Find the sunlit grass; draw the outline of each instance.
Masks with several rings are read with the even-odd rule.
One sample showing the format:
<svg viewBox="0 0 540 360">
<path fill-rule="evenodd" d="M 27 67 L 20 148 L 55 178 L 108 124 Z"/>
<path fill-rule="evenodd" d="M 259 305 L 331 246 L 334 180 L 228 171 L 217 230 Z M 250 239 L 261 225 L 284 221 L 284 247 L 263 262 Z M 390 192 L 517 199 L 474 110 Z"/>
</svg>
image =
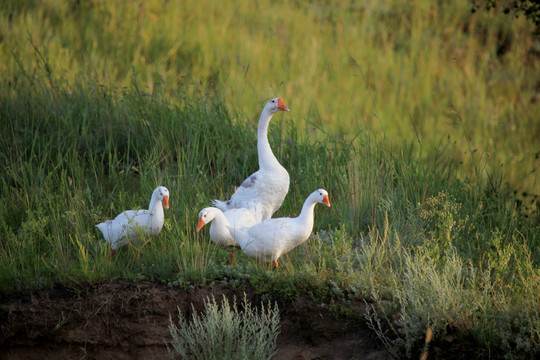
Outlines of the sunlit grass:
<svg viewBox="0 0 540 360">
<path fill-rule="evenodd" d="M 436 2 L 421 0 L 406 2 L 351 1 L 325 3 L 306 1 L 253 2 L 173 1 L 110 2 L 102 1 L 70 2 L 50 0 L 46 1 L 7 1 L 0 11 L 0 52 L 2 77 L 11 83 L 27 81 L 44 71 L 48 77 L 61 78 L 71 83 L 85 76 L 107 86 L 127 87 L 136 78 L 143 94 L 154 94 L 158 86 L 164 86 L 167 99 L 174 102 L 179 87 L 204 96 L 221 98 L 228 107 L 248 114 L 254 120 L 265 98 L 281 95 L 293 111 L 287 120 L 302 125 L 306 118 L 330 132 L 354 136 L 363 129 L 398 146 L 415 139 L 423 156 L 440 146 L 448 146 L 447 157 L 462 165 L 458 169 L 459 177 L 474 180 L 501 172 L 516 190 L 539 194 L 537 140 L 540 113 L 537 99 L 538 63 L 533 26 L 522 17 L 517 19 L 497 12 L 479 11 L 472 14 L 470 1 Z"/>
</svg>

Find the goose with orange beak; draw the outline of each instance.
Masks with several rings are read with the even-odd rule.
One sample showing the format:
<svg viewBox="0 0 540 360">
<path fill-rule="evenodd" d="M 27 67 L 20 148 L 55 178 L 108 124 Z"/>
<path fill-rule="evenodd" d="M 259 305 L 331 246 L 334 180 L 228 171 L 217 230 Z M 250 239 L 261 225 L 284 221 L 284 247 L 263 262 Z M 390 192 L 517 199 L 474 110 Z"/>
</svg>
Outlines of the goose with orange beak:
<svg viewBox="0 0 540 360">
<path fill-rule="evenodd" d="M 290 177 L 287 171 L 279 162 L 273 153 L 268 138 L 268 130 L 270 121 L 274 115 L 280 112 L 289 112 L 290 110 L 285 104 L 283 98 L 279 97 L 268 101 L 264 107 L 259 119 L 257 137 L 257 146 L 259 165 L 259 170 L 255 172 L 245 179 L 228 201 L 213 200 L 213 205 L 224 212 L 231 209 L 245 208 L 251 211 L 259 222 L 263 220 L 268 219 L 280 208 L 289 190 Z"/>
<path fill-rule="evenodd" d="M 127 210 L 118 215 L 115 219 L 106 221 L 96 225 L 96 226 L 102 233 L 106 241 L 110 243 L 111 249 L 111 254 L 114 254 L 117 249 L 130 243 L 137 243 L 144 237 L 157 236 L 162 230 L 164 223 L 164 208 L 169 209 L 169 192 L 167 188 L 160 186 L 154 190 L 152 195 L 148 210 Z"/>
</svg>

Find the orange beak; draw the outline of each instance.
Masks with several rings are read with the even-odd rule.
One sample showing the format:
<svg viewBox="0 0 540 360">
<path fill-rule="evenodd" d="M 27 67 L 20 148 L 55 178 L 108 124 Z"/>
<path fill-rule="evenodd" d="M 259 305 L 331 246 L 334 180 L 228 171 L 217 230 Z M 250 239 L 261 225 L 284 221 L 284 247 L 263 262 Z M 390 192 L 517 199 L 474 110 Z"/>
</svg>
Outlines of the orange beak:
<svg viewBox="0 0 540 360">
<path fill-rule="evenodd" d="M 328 207 L 332 206 L 330 204 L 328 195 L 325 195 L 323 198 L 322 203 L 328 206 Z"/>
<path fill-rule="evenodd" d="M 163 199 L 163 201 L 162 201 L 165 208 L 168 209 L 169 209 L 169 196 L 164 196 Z"/>
<path fill-rule="evenodd" d="M 277 108 L 282 111 L 285 111 L 289 112 L 290 110 L 284 103 L 284 102 L 283 98 L 279 97 L 278 100 L 278 104 Z"/>
<path fill-rule="evenodd" d="M 202 218 L 199 218 L 197 227 L 196 231 L 197 229 L 197 232 L 199 232 L 201 228 L 205 225 L 204 220 L 203 222 Z"/>
</svg>

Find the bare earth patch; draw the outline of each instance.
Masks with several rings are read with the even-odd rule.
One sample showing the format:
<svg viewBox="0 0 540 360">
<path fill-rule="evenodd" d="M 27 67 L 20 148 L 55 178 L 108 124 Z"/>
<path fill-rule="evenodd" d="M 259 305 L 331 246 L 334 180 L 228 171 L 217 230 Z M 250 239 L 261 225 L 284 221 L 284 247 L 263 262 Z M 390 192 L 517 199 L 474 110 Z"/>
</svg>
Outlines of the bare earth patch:
<svg viewBox="0 0 540 360">
<path fill-rule="evenodd" d="M 168 327 L 170 314 L 176 319 L 178 305 L 187 317 L 191 311 L 191 303 L 198 312 L 203 310 L 206 297 L 212 293 L 218 301 L 224 294 L 231 302 L 235 295 L 239 303 L 243 294 L 223 285 L 209 286 L 187 290 L 176 287 L 172 288 L 154 283 L 118 281 L 98 284 L 80 289 L 55 288 L 0 296 L 0 358 L 5 359 L 135 359 L 170 359 L 165 342 L 171 341 Z M 278 339 L 278 354 L 276 360 L 301 360 L 364 359 L 381 360 L 392 359 L 375 335 L 363 324 L 356 322 L 352 324 L 336 318 L 325 305 L 313 303 L 301 297 L 291 303 L 280 303 L 281 333 Z M 363 302 L 349 305 L 361 318 L 364 310 Z M 248 297 L 256 306 L 258 302 L 254 295 L 248 293 Z"/>
</svg>

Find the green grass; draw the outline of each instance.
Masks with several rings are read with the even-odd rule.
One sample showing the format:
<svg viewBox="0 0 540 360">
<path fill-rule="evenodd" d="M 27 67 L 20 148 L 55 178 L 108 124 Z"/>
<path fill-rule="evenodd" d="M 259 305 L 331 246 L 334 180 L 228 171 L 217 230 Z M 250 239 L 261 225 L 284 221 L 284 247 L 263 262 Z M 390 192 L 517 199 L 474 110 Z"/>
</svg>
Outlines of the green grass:
<svg viewBox="0 0 540 360">
<path fill-rule="evenodd" d="M 156 2 L 128 3 L 104 2 L 8 2 L 0 10 L 0 72 L 0 172 L 0 290 L 5 293 L 60 284 L 73 287 L 109 279 L 151 280 L 174 286 L 192 286 L 219 281 L 240 289 L 248 285 L 264 299 L 286 301 L 304 293 L 322 301 L 365 299 L 374 306 L 368 323 L 396 355 L 415 358 L 424 346 L 424 336 L 430 328 L 436 341 L 449 332 L 473 339 L 481 357 L 533 357 L 540 345 L 540 210 L 513 190 L 537 191 L 534 157 L 539 108 L 533 101 L 537 61 L 528 55 L 533 43 L 527 23 L 485 14 L 471 16 L 467 4 L 429 6 L 420 0 L 412 5 L 331 5 L 285 2 L 272 6 L 250 2 L 235 9 L 188 2 L 168 2 L 161 9 Z M 274 116 L 269 135 L 274 152 L 291 175 L 291 189 L 277 216 L 297 216 L 306 197 L 317 188 L 329 190 L 332 207 L 315 209 L 315 237 L 281 258 L 279 274 L 238 252 L 236 267 L 228 266 L 228 253 L 210 243 L 207 231 L 195 232 L 198 212 L 214 198 L 227 199 L 244 178 L 257 169 L 256 124 L 264 97 L 282 95 L 293 112 Z M 108 248 L 94 225 L 127 209 L 147 208 L 153 188 L 164 184 L 172 193 L 163 233 L 142 247 L 125 247 L 108 261 Z M 504 39 L 510 39 L 510 48 L 496 54 Z M 247 17 L 255 11 L 263 17 Z"/>
</svg>

